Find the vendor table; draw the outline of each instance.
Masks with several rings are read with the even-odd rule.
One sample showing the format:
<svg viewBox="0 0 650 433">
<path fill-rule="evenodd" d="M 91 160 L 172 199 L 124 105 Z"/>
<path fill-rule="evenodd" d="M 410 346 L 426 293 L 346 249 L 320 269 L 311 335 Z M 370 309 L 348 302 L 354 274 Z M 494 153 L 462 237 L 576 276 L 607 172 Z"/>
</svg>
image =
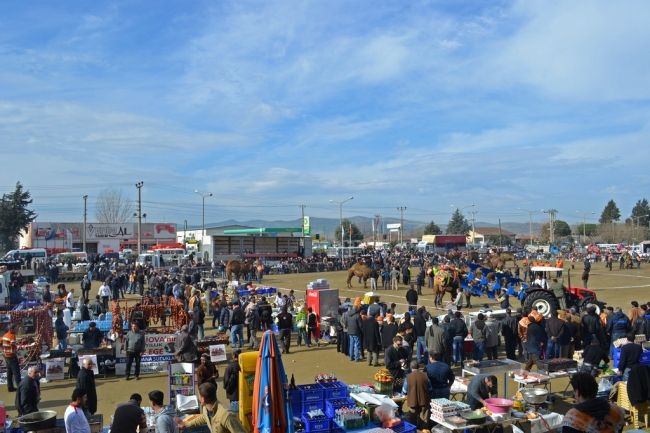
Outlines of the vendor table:
<svg viewBox="0 0 650 433">
<path fill-rule="evenodd" d="M 504 395 L 508 396 L 508 374 L 510 371 L 517 370 L 522 368 L 522 363 L 508 359 L 503 359 L 501 360 L 495 360 L 481 361 L 477 363 L 467 365 L 461 370 L 461 375 L 463 378 L 467 374 L 473 375 L 484 374 L 491 374 L 495 375 L 499 373 L 503 373 L 504 381 Z"/>
<path fill-rule="evenodd" d="M 548 432 L 543 422 L 539 419 L 530 420 L 512 417 L 510 418 L 499 418 L 495 419 L 489 418 L 486 423 L 479 425 L 471 425 L 471 424 L 459 426 L 448 422 L 434 421 L 438 424 L 451 431 L 468 431 L 473 432 L 480 429 L 484 429 L 488 432 L 495 432 L 501 427 L 512 426 L 513 433 L 524 433 L 523 427 L 528 423 L 529 427 L 525 429 L 531 433 L 537 433 Z M 557 413 L 549 413 L 542 416 L 552 430 L 562 425 L 563 416 Z"/>
</svg>

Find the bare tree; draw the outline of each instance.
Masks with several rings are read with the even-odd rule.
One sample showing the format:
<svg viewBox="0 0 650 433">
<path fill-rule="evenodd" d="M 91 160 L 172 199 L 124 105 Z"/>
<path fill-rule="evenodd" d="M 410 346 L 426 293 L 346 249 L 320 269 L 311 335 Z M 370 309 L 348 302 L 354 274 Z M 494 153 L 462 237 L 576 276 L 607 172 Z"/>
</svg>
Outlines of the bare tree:
<svg viewBox="0 0 650 433">
<path fill-rule="evenodd" d="M 123 194 L 121 190 L 111 189 L 105 189 L 100 192 L 97 198 L 95 214 L 98 223 L 123 223 L 128 221 L 132 216 L 133 208 L 132 204 Z"/>
</svg>

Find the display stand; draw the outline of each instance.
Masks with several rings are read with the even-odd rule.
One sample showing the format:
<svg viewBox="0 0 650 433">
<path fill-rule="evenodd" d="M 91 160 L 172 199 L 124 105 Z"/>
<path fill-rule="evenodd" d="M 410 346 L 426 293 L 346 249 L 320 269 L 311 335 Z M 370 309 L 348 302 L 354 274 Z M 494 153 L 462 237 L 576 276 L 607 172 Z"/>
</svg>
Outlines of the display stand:
<svg viewBox="0 0 650 433">
<path fill-rule="evenodd" d="M 195 385 L 194 364 L 190 363 L 171 363 L 168 367 L 169 389 L 170 403 L 172 407 L 176 407 L 176 395 L 178 394 L 186 396 L 195 396 Z"/>
</svg>

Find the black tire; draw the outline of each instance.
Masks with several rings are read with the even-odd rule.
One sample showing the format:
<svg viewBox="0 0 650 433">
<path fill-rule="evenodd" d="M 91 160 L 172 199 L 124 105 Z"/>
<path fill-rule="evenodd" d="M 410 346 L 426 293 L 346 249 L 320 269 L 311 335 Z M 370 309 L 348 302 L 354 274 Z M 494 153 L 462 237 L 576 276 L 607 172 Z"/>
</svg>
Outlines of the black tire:
<svg viewBox="0 0 650 433">
<path fill-rule="evenodd" d="M 590 304 L 594 305 L 596 308 L 596 315 L 600 315 L 601 311 L 605 308 L 606 303 L 595 300 L 593 297 L 586 297 L 580 301 L 578 305 L 579 309 L 579 311 L 586 311 L 587 306 Z"/>
<path fill-rule="evenodd" d="M 523 306 L 525 310 L 531 310 L 533 306 L 537 306 L 538 312 L 547 318 L 556 313 L 559 307 L 559 304 L 553 293 L 546 290 L 540 289 L 534 291 L 526 296 Z"/>
</svg>

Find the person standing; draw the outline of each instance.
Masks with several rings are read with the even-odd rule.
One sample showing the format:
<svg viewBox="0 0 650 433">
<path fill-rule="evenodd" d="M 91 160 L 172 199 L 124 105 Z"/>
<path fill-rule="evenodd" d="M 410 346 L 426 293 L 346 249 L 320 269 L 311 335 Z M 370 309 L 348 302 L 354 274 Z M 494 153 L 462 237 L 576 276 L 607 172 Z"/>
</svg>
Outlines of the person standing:
<svg viewBox="0 0 650 433">
<path fill-rule="evenodd" d="M 230 410 L 234 412 L 238 412 L 239 388 L 239 376 L 240 368 L 238 358 L 240 352 L 238 349 L 234 349 L 232 355 L 232 360 L 226 368 L 224 374 L 223 381 L 224 389 L 226 393 L 226 396 L 230 402 Z"/>
<path fill-rule="evenodd" d="M 74 296 L 74 288 L 71 288 L 69 292 L 67 294 L 65 299 L 65 303 L 66 307 L 70 310 L 70 314 L 73 314 L 75 307 L 76 301 L 75 303 Z"/>
<path fill-rule="evenodd" d="M 130 433 L 136 433 L 137 429 L 141 432 L 146 431 L 147 427 L 147 422 L 145 413 L 141 408 L 142 396 L 137 393 L 133 393 L 128 402 L 118 405 L 114 413 L 111 428 L 111 432 Z"/>
<path fill-rule="evenodd" d="M 211 362 L 209 353 L 203 353 L 200 358 L 200 364 L 195 370 L 196 383 L 197 387 L 206 382 L 210 382 L 217 385 L 216 381 L 219 377 L 219 373 L 216 365 Z"/>
<path fill-rule="evenodd" d="M 445 363 L 441 361 L 442 355 L 441 353 L 430 350 L 428 355 L 429 357 L 429 363 L 426 365 L 425 370 L 432 389 L 431 398 L 444 398 L 449 399 L 450 395 L 450 390 L 455 380 L 455 376 L 451 368 Z"/>
<path fill-rule="evenodd" d="M 347 325 L 349 340 L 349 356 L 351 361 L 361 362 L 361 356 L 360 352 L 362 329 L 359 306 L 356 303 L 349 311 L 347 319 Z"/>
<path fill-rule="evenodd" d="M 425 346 L 429 349 L 429 354 L 426 354 L 430 357 L 430 353 L 442 354 L 443 355 L 446 351 L 445 330 L 439 325 L 439 321 L 437 317 L 433 317 L 432 320 L 432 325 L 427 328 L 425 335 Z"/>
<path fill-rule="evenodd" d="M 95 377 L 93 369 L 93 363 L 91 359 L 87 357 L 83 358 L 82 367 L 77 376 L 76 389 L 82 392 L 85 396 L 85 402 L 84 406 L 90 415 L 94 415 L 97 410 L 97 401 L 98 401 L 95 381 Z"/>
<path fill-rule="evenodd" d="M 7 371 L 7 386 L 9 392 L 15 392 L 21 381 L 20 367 L 17 356 L 16 334 L 15 336 L 16 326 L 14 323 L 9 323 L 7 332 L 2 336 L 2 346 L 3 354 Z"/>
<path fill-rule="evenodd" d="M 131 323 L 131 329 L 127 334 L 125 338 L 125 344 L 127 356 L 126 369 L 126 380 L 130 380 L 131 368 L 134 360 L 135 362 L 135 371 L 134 371 L 136 380 L 139 380 L 141 357 L 145 349 L 145 339 L 143 333 L 141 332 L 137 323 Z"/>
<path fill-rule="evenodd" d="M 407 389 L 406 402 L 411 415 L 411 420 L 418 430 L 430 428 L 430 384 L 426 373 L 419 370 L 417 361 L 413 360 L 410 365 L 411 369 L 411 373 L 406 377 L 406 385 Z"/>
<path fill-rule="evenodd" d="M 197 357 L 198 350 L 195 343 L 190 334 L 188 325 L 182 325 L 180 332 L 176 338 L 175 345 L 175 357 L 176 361 L 181 362 L 195 362 Z"/>
<path fill-rule="evenodd" d="M 278 327 L 280 334 L 280 340 L 283 354 L 290 354 L 291 334 L 293 327 L 293 318 L 291 314 L 287 311 L 287 305 L 283 305 L 281 312 L 277 315 L 278 323 Z"/>
<path fill-rule="evenodd" d="M 485 323 L 486 336 L 485 345 L 485 349 L 487 356 L 488 360 L 496 360 L 498 357 L 498 348 L 500 344 L 500 326 L 498 322 L 493 319 L 492 313 L 488 312 L 487 315 L 487 320 Z"/>
<path fill-rule="evenodd" d="M 420 306 L 415 313 L 413 322 L 414 326 L 414 332 L 416 339 L 416 359 L 419 364 L 426 364 L 428 360 L 428 351 L 425 336 L 427 328 L 427 322 L 428 314 L 424 306 Z"/>
<path fill-rule="evenodd" d="M 104 309 L 104 311 L 108 311 L 108 302 L 111 295 L 111 290 L 109 285 L 105 282 L 99 287 L 98 291 L 98 295 L 101 299 L 102 304 Z"/>
<path fill-rule="evenodd" d="M 390 280 L 391 290 L 396 291 L 398 290 L 399 276 L 399 271 L 397 267 L 393 267 L 393 268 L 390 272 Z"/>
<path fill-rule="evenodd" d="M 507 359 L 516 360 L 517 336 L 517 318 L 512 316 L 512 312 L 510 308 L 506 308 L 506 317 L 502 320 L 501 325 L 501 333 L 504 339 L 506 355 Z"/>
<path fill-rule="evenodd" d="M 485 317 L 483 313 L 479 313 L 476 320 L 472 324 L 470 331 L 474 344 L 473 360 L 478 361 L 482 361 L 485 349 L 485 344 L 488 331 L 484 319 Z"/>
<path fill-rule="evenodd" d="M 458 365 L 462 366 L 464 359 L 464 341 L 468 334 L 467 326 L 462 318 L 460 311 L 456 311 L 454 314 L 454 319 L 450 321 L 449 328 L 450 336 L 453 336 L 452 343 L 453 341 L 453 362 Z"/>
<path fill-rule="evenodd" d="M 21 380 L 16 393 L 15 405 L 19 415 L 25 415 L 38 411 L 38 404 L 40 400 L 40 384 L 39 386 L 40 370 L 35 366 L 30 366 L 28 369 L 27 376 Z"/>
<path fill-rule="evenodd" d="M 299 308 L 297 313 L 295 317 L 297 330 L 297 346 L 300 347 L 304 344 L 306 345 L 307 343 L 306 324 L 307 314 L 306 310 L 306 306 L 304 306 Z"/>
<path fill-rule="evenodd" d="M 70 405 L 66 409 L 64 415 L 64 422 L 66 433 L 89 433 L 91 432 L 89 423 L 84 413 L 84 408 L 87 396 L 84 390 L 77 388 L 75 388 L 72 393 Z"/>
<path fill-rule="evenodd" d="M 235 347 L 236 344 L 240 350 L 243 346 L 243 328 L 245 320 L 245 315 L 243 310 L 238 304 L 232 303 L 232 311 L 230 321 L 230 330 L 231 346 Z"/>
<path fill-rule="evenodd" d="M 311 347 L 312 342 L 312 338 L 314 339 L 318 347 L 320 347 L 319 332 L 318 328 L 317 315 L 313 311 L 312 307 L 308 307 L 307 312 L 307 346 Z"/>
<path fill-rule="evenodd" d="M 370 316 L 363 320 L 362 321 L 362 327 L 363 343 L 365 348 L 368 352 L 368 365 L 379 366 L 379 354 L 381 343 L 381 337 L 379 329 L 379 325 L 375 316 Z"/>
<path fill-rule="evenodd" d="M 204 425 L 208 425 L 209 429 L 212 433 L 247 433 L 239 420 L 237 415 L 220 405 L 217 398 L 216 387 L 210 383 L 205 383 L 199 387 L 199 400 L 201 404 L 201 415 L 194 418 L 188 422 L 180 422 L 181 426 L 187 428 L 196 427 Z"/>
<path fill-rule="evenodd" d="M 530 371 L 533 364 L 537 365 L 537 361 L 541 358 L 544 348 L 548 338 L 544 329 L 532 314 L 528 318 L 530 323 L 527 325 L 526 337 L 527 361 L 524 369 Z"/>
<path fill-rule="evenodd" d="M 155 429 L 156 433 L 179 433 L 179 428 L 175 421 L 176 411 L 171 407 L 163 405 L 164 393 L 158 390 L 155 390 L 148 393 L 148 397 L 151 403 L 151 406 L 155 415 L 154 416 Z"/>
<path fill-rule="evenodd" d="M 548 337 L 547 348 L 546 353 L 547 359 L 560 358 L 561 352 L 561 344 L 564 340 L 564 335 L 567 331 L 566 326 L 566 322 L 555 315 L 551 315 L 545 322 L 545 330 Z"/>
<path fill-rule="evenodd" d="M 408 307 L 409 311 L 414 311 L 417 309 L 418 299 L 419 299 L 418 294 L 416 290 L 413 286 L 410 286 L 406 293 L 405 297 L 408 304 Z"/>
<path fill-rule="evenodd" d="M 91 283 L 87 275 L 84 275 L 84 276 L 80 284 L 80 288 L 82 292 L 82 295 L 83 299 L 89 299 L 89 294 L 91 287 Z"/>
</svg>

